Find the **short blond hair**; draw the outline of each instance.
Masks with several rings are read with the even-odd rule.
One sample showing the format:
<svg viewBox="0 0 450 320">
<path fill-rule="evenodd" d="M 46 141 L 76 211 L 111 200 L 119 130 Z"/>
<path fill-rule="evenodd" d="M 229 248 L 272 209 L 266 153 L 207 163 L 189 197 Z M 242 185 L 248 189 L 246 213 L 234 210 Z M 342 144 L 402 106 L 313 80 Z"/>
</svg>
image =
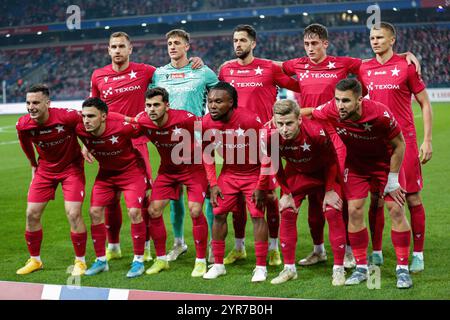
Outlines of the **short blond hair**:
<svg viewBox="0 0 450 320">
<path fill-rule="evenodd" d="M 299 106 L 296 101 L 289 99 L 282 99 L 277 101 L 276 101 L 273 108 L 274 114 L 282 115 L 282 116 L 293 113 L 298 117 L 300 116 L 300 110 Z"/>
</svg>

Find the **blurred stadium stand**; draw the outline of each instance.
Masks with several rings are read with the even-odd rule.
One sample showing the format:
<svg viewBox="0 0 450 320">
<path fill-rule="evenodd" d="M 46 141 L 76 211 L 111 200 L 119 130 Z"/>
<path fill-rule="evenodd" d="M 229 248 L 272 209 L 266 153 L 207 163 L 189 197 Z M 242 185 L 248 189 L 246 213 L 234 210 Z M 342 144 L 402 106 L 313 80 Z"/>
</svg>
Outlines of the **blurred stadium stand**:
<svg viewBox="0 0 450 320">
<path fill-rule="evenodd" d="M 342 2 L 308 1 L 270 0 L 243 0 L 237 1 L 225 0 L 171 1 L 129 0 L 118 2 L 103 0 L 63 1 L 48 1 L 37 0 L 17 2 L 7 1 L 0 3 L 0 80 L 6 80 L 7 102 L 23 102 L 23 92 L 29 84 L 42 81 L 51 85 L 53 100 L 86 98 L 89 92 L 90 75 L 94 69 L 110 63 L 106 48 L 109 35 L 113 32 L 121 30 L 130 34 L 134 43 L 133 61 L 160 66 L 169 62 L 165 44 L 164 34 L 172 28 L 183 28 L 193 35 L 190 56 L 201 56 L 205 63 L 216 71 L 223 61 L 233 58 L 231 35 L 233 28 L 240 23 L 252 24 L 258 30 L 258 43 L 255 54 L 260 57 L 283 61 L 304 55 L 302 43 L 302 29 L 309 24 L 317 21 L 329 27 L 330 33 L 329 55 L 346 55 L 364 58 L 372 57 L 365 21 L 369 15 L 365 10 L 372 3 L 352 1 Z M 423 0 L 419 1 L 379 1 L 382 19 L 394 23 L 398 30 L 396 52 L 412 51 L 421 61 L 423 77 L 429 87 L 449 87 L 450 17 L 448 9 L 436 4 L 443 1 Z M 65 26 L 66 9 L 69 4 L 78 4 L 82 9 L 82 30 L 69 30 Z M 147 25 L 142 26 L 140 21 L 147 21 Z M 106 23 L 112 26 L 105 30 Z M 42 35 L 37 35 L 36 31 L 42 31 Z"/>
</svg>

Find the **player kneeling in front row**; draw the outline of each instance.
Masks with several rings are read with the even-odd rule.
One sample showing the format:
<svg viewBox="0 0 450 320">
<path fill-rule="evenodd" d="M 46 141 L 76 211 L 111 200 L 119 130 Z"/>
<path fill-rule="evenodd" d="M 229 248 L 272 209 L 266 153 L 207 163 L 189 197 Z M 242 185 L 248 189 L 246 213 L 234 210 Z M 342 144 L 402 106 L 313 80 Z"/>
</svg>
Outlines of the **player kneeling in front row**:
<svg viewBox="0 0 450 320">
<path fill-rule="evenodd" d="M 143 257 L 144 253 L 146 227 L 141 214 L 141 210 L 148 184 L 148 180 L 146 176 L 144 161 L 139 154 L 133 147 L 132 140 L 141 134 L 140 127 L 124 122 L 124 116 L 113 112 L 108 113 L 108 108 L 105 102 L 98 98 L 89 98 L 82 103 L 82 114 L 83 122 L 78 125 L 76 129 L 77 134 L 89 151 L 99 162 L 99 170 L 92 191 L 90 212 L 92 237 L 97 258 L 93 265 L 86 271 L 86 275 L 94 275 L 109 269 L 105 251 L 106 231 L 104 220 L 105 207 L 114 202 L 117 191 L 123 192 L 131 223 L 131 233 L 134 250 L 134 258 L 130 269 L 126 276 L 130 278 L 140 276 L 144 271 Z"/>
<path fill-rule="evenodd" d="M 367 260 L 368 234 L 364 217 L 364 205 L 369 190 L 377 189 L 380 194 L 384 193 L 386 204 L 392 220 L 391 236 L 397 259 L 397 288 L 411 288 L 412 282 L 408 268 L 408 261 L 410 246 L 410 227 L 404 211 L 405 193 L 399 182 L 398 175 L 402 162 L 405 150 L 405 142 L 399 126 L 391 111 L 383 104 L 363 98 L 361 84 L 356 79 L 343 79 L 336 85 L 335 94 L 335 99 L 312 110 L 312 117 L 330 122 L 335 128 L 347 148 L 344 176 L 344 183 L 345 193 L 348 200 L 349 216 L 348 232 L 351 245 L 357 264 L 356 269 L 346 281 L 345 285 L 355 285 L 366 281 L 368 271 Z"/>
<path fill-rule="evenodd" d="M 41 221 L 41 217 L 48 201 L 54 199 L 56 187 L 61 183 L 65 202 L 65 209 L 70 224 L 71 237 L 76 256 L 72 276 L 82 276 L 86 270 L 85 253 L 87 236 L 86 229 L 81 212 L 85 189 L 85 180 L 81 150 L 76 137 L 75 128 L 80 120 L 78 113 L 72 109 L 50 108 L 49 90 L 47 86 L 40 84 L 30 87 L 26 95 L 26 102 L 28 114 L 19 119 L 16 126 L 20 143 L 23 150 L 32 165 L 32 179 L 29 189 L 26 216 L 26 229 L 25 236 L 30 256 L 25 266 L 16 271 L 20 275 L 43 269 L 43 264 L 40 257 L 40 250 L 43 236 Z M 39 160 L 36 162 L 33 144 L 39 156 Z"/>
<path fill-rule="evenodd" d="M 145 274 L 155 274 L 169 268 L 168 260 L 166 254 L 166 231 L 162 214 L 169 201 L 179 199 L 180 185 L 184 185 L 187 187 L 189 211 L 192 219 L 193 227 L 192 231 L 196 250 L 196 259 L 194 268 L 191 274 L 192 277 L 202 277 L 206 272 L 206 252 L 207 248 L 208 228 L 207 222 L 202 210 L 208 184 L 205 171 L 199 156 L 199 163 L 195 165 L 194 156 L 195 139 L 194 130 L 194 124 L 201 119 L 188 111 L 169 109 L 169 93 L 163 88 L 157 87 L 149 90 L 146 95 L 146 103 L 145 112 L 141 112 L 132 121 L 137 123 L 145 129 L 145 134 L 156 147 L 161 158 L 161 162 L 158 173 L 153 185 L 149 208 L 150 218 L 149 231 L 154 243 L 157 257 L 153 265 L 147 270 Z M 201 144 L 197 147 L 201 150 Z"/>
<path fill-rule="evenodd" d="M 279 275 L 270 282 L 274 284 L 279 284 L 297 278 L 295 263 L 295 253 L 297 242 L 297 223 L 298 209 L 306 196 L 318 197 L 322 203 L 322 209 L 329 225 L 329 237 L 334 256 L 334 263 L 332 281 L 333 286 L 342 286 L 345 282 L 344 257 L 345 253 L 346 233 L 342 212 L 342 194 L 340 185 L 338 181 L 338 168 L 336 152 L 329 136 L 321 125 L 315 121 L 300 118 L 300 109 L 295 101 L 289 100 L 278 100 L 274 106 L 274 120 L 277 130 L 272 130 L 268 137 L 266 145 L 270 148 L 273 144 L 275 149 L 269 149 L 273 169 L 276 173 L 283 194 L 280 200 L 280 207 L 281 217 L 280 232 L 281 248 L 285 266 Z M 263 202 L 265 194 L 264 190 L 268 182 L 269 176 L 262 174 L 255 195 L 258 207 Z M 286 159 L 286 169 L 282 167 L 281 158 Z"/>
<path fill-rule="evenodd" d="M 257 121 L 256 115 L 237 109 L 237 93 L 235 88 L 226 82 L 220 82 L 215 86 L 211 88 L 208 95 L 208 104 L 209 114 L 203 117 L 204 138 L 213 140 L 210 145 L 206 146 L 204 152 L 204 164 L 207 171 L 208 180 L 211 188 L 211 199 L 214 215 L 212 242 L 215 263 L 203 277 L 205 279 L 214 279 L 226 273 L 223 261 L 225 249 L 225 240 L 227 233 L 227 215 L 236 208 L 240 197 L 245 196 L 245 200 L 251 216 L 254 227 L 256 266 L 253 273 L 252 282 L 266 281 L 267 276 L 266 261 L 268 250 L 268 228 L 264 211 L 256 207 L 251 198 L 258 181 L 261 166 L 258 156 L 259 132 L 262 127 L 261 123 Z M 219 177 L 217 181 L 213 151 L 211 149 L 216 149 L 223 158 L 224 163 Z"/>
</svg>

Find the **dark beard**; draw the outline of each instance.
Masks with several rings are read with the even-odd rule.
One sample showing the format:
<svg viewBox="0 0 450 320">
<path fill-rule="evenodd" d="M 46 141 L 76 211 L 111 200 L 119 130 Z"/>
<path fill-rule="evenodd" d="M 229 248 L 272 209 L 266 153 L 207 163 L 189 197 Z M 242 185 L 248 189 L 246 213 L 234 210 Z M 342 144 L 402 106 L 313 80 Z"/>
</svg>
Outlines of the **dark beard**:
<svg viewBox="0 0 450 320">
<path fill-rule="evenodd" d="M 250 53 L 250 51 L 246 51 L 248 52 L 242 52 L 240 55 L 236 54 L 236 57 L 242 60 L 245 60 L 248 56 Z"/>
</svg>

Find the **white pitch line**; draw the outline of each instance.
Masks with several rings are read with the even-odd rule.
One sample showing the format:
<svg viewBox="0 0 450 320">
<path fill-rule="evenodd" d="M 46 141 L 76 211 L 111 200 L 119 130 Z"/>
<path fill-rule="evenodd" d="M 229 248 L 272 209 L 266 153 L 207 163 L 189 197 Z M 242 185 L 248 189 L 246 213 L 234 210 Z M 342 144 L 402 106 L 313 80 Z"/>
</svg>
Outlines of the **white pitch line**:
<svg viewBox="0 0 450 320">
<path fill-rule="evenodd" d="M 17 139 L 16 141 L 8 141 L 0 142 L 0 145 L 7 145 L 14 144 L 18 143 Z"/>
</svg>

